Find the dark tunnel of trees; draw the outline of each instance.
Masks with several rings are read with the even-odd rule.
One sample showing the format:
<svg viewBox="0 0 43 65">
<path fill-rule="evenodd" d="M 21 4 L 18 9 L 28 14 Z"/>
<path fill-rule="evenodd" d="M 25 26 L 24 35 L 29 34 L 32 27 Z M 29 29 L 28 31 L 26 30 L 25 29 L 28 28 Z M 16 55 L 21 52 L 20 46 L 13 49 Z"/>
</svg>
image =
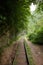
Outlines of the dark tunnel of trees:
<svg viewBox="0 0 43 65">
<path fill-rule="evenodd" d="M 25 30 L 26 32 L 26 34 L 28 38 L 29 39 L 33 42 L 36 43 L 40 44 L 39 43 L 43 44 L 43 0 L 0 0 L 0 37 L 6 34 L 7 31 L 9 31 L 11 37 L 13 38 L 14 35 L 16 37 L 20 32 Z M 37 7 L 33 14 L 31 14 L 30 10 L 30 6 L 32 2 L 33 3 L 37 5 Z"/>
</svg>

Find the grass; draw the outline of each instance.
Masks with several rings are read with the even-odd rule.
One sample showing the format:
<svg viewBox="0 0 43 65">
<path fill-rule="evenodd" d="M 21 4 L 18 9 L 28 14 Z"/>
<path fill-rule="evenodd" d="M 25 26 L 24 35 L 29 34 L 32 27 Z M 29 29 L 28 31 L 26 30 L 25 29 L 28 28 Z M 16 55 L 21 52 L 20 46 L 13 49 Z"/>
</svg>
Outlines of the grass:
<svg viewBox="0 0 43 65">
<path fill-rule="evenodd" d="M 35 63 L 33 59 L 31 50 L 27 43 L 25 42 L 24 41 L 25 46 L 28 59 L 29 63 L 29 65 L 35 65 Z"/>
</svg>

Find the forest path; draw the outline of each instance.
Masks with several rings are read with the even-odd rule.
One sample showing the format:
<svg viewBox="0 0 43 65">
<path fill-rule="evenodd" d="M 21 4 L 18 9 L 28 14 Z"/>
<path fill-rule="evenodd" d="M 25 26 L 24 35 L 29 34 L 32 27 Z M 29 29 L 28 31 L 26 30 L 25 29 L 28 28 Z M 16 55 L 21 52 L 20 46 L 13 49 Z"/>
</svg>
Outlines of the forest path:
<svg viewBox="0 0 43 65">
<path fill-rule="evenodd" d="M 19 45 L 16 55 L 16 57 L 15 57 L 13 65 L 27 65 L 27 62 L 25 53 L 24 44 L 23 45 L 24 40 L 22 39 L 20 39 L 18 43 L 19 43 Z"/>
<path fill-rule="evenodd" d="M 9 46 L 10 47 L 5 48 L 3 52 L 2 51 L 2 55 L 0 61 L 1 62 L 0 65 L 27 65 L 27 62 L 25 53 L 24 44 L 23 45 L 24 39 L 22 38 L 19 40 L 18 40 Z M 13 61 L 16 60 L 15 62 Z"/>
<path fill-rule="evenodd" d="M 34 61 L 35 59 L 35 64 L 38 65 L 43 65 L 43 45 L 36 45 L 27 40 L 26 41 L 28 45 L 31 49 L 32 54 Z"/>
<path fill-rule="evenodd" d="M 10 47 L 4 49 L 4 52 L 2 53 L 1 62 L 0 65 L 12 65 L 13 62 L 13 65 L 27 65 L 26 55 L 25 54 L 24 44 L 23 43 L 24 42 L 24 38 L 22 38 L 16 42 L 16 44 L 13 44 Z M 43 45 L 41 46 L 40 45 L 35 45 L 35 44 L 33 44 L 29 41 L 27 39 L 25 39 L 30 48 L 31 48 L 32 55 L 36 65 L 43 65 Z M 16 53 L 16 51 L 18 52 Z M 19 45 L 18 45 L 19 44 Z M 15 60 L 15 61 L 14 60 Z M 13 61 L 14 61 L 14 62 Z M 16 64 L 15 64 L 16 63 Z"/>
</svg>

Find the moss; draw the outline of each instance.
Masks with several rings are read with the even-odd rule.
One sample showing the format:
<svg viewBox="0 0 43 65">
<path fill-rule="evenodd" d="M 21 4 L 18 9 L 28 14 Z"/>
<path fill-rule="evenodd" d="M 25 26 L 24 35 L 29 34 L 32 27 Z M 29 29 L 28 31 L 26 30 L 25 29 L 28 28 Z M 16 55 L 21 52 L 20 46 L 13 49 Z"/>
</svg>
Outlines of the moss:
<svg viewBox="0 0 43 65">
<path fill-rule="evenodd" d="M 24 43 L 25 45 L 26 51 L 29 63 L 29 65 L 35 65 L 35 63 L 33 59 L 31 50 L 29 46 L 28 46 L 26 42 Z"/>
</svg>

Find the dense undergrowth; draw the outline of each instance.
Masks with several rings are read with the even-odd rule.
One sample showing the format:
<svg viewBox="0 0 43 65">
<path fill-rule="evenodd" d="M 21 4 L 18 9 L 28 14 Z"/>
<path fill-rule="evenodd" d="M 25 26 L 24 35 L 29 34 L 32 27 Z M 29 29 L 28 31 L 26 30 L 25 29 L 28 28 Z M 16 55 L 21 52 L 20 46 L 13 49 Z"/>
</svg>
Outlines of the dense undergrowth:
<svg viewBox="0 0 43 65">
<path fill-rule="evenodd" d="M 40 11 L 40 13 L 38 12 L 39 13 L 34 12 L 36 13 L 32 15 L 32 20 L 30 16 L 30 20 L 28 21 L 30 21 L 28 27 L 29 25 L 28 32 L 28 36 L 29 40 L 30 40 L 34 43 L 39 44 L 43 44 L 43 11 Z"/>
</svg>

